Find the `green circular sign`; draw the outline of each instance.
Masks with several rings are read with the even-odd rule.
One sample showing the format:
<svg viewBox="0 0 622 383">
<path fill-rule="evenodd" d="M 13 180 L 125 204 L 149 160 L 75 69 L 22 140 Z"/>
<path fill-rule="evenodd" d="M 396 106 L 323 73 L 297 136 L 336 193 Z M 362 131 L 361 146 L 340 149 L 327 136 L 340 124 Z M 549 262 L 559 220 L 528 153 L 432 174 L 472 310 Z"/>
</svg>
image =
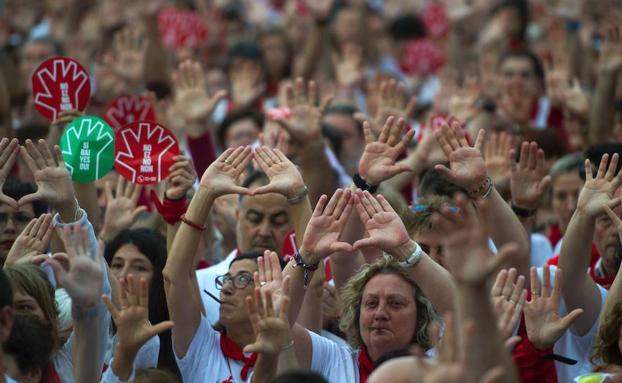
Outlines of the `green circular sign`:
<svg viewBox="0 0 622 383">
<path fill-rule="evenodd" d="M 83 183 L 92 182 L 103 177 L 113 168 L 114 160 L 114 131 L 103 119 L 92 116 L 83 116 L 72 121 L 64 130 L 60 140 L 60 146 L 66 166 L 70 172 L 74 181 Z"/>
</svg>

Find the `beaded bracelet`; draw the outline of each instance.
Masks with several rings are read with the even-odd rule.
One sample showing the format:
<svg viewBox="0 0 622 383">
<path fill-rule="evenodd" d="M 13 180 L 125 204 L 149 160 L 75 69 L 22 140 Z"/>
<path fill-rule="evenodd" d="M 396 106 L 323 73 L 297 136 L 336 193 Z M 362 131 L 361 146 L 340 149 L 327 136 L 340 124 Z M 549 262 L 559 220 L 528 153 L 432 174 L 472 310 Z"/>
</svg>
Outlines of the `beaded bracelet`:
<svg viewBox="0 0 622 383">
<path fill-rule="evenodd" d="M 195 229 L 201 231 L 203 231 L 207 229 L 207 226 L 198 224 L 186 218 L 185 214 L 181 216 L 181 221 L 186 224 Z"/>
<path fill-rule="evenodd" d="M 475 189 L 467 192 L 470 198 L 476 200 L 476 199 L 485 198 L 489 196 L 494 186 L 492 180 L 490 176 L 487 176 L 485 180 Z"/>
</svg>

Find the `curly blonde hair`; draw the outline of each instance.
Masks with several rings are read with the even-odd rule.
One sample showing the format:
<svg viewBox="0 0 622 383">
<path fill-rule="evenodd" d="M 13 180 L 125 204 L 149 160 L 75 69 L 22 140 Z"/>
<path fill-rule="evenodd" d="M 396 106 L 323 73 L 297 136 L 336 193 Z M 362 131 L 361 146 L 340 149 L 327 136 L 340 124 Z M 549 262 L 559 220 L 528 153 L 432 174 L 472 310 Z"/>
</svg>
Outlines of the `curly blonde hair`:
<svg viewBox="0 0 622 383">
<path fill-rule="evenodd" d="M 339 327 L 345 334 L 350 345 L 356 348 L 362 347 L 364 343 L 360 333 L 359 319 L 364 288 L 373 277 L 380 274 L 390 274 L 398 276 L 411 285 L 416 304 L 416 330 L 411 343 L 415 343 L 427 350 L 432 347 L 428 332 L 429 326 L 439 320 L 438 316 L 430 302 L 423 294 L 418 286 L 405 269 L 392 256 L 386 255 L 373 263 L 365 266 L 354 276 L 350 279 L 341 292 L 341 306 L 343 311 L 340 320 Z"/>
<path fill-rule="evenodd" d="M 620 336 L 620 328 L 622 325 L 622 302 L 618 302 L 614 306 L 610 313 L 605 317 L 601 318 L 601 323 L 599 327 L 594 347 L 592 358 L 592 363 L 601 362 L 607 365 L 611 364 L 622 365 L 622 354 L 619 348 L 618 343 Z"/>
</svg>

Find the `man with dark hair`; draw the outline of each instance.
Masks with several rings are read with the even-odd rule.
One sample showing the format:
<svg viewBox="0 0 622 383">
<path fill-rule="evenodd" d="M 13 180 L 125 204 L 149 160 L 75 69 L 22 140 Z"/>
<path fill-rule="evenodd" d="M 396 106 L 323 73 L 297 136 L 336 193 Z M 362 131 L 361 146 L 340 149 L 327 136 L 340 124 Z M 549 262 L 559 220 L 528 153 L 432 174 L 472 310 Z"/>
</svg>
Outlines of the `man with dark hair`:
<svg viewBox="0 0 622 383">
<path fill-rule="evenodd" d="M 0 357 L 0 371 L 5 371 L 4 360 L 4 343 L 9 339 L 14 320 L 13 303 L 13 294 L 11 285 L 3 270 L 0 270 Z M 16 381 L 5 375 L 0 375 L 0 382 L 11 383 Z"/>
<path fill-rule="evenodd" d="M 245 253 L 257 251 L 261 253 L 266 250 L 271 250 L 280 254 L 284 242 L 288 233 L 292 228 L 288 211 L 288 203 L 284 196 L 274 193 L 270 193 L 253 196 L 240 196 L 236 216 L 237 220 L 236 231 L 237 249 L 233 250 L 223 261 L 208 268 L 197 271 L 197 278 L 200 292 L 206 291 L 218 297 L 219 292 L 215 285 L 215 281 L 218 276 L 227 273 L 230 265 L 235 258 Z M 261 172 L 252 172 L 244 181 L 241 186 L 250 189 L 256 189 L 269 183 L 267 176 Z M 218 304 L 207 294 L 202 294 L 203 303 L 206 308 L 208 322 L 214 324 L 218 319 Z"/>
<path fill-rule="evenodd" d="M 341 151 L 339 159 L 348 174 L 352 175 L 358 171 L 358 163 L 362 154 L 365 144 L 362 126 L 353 116 L 357 111 L 354 106 L 347 104 L 335 104 L 327 109 L 323 118 L 322 123 L 340 133 L 341 139 Z"/>
<path fill-rule="evenodd" d="M 217 133 L 218 142 L 222 149 L 233 148 L 240 146 L 252 145 L 257 139 L 262 130 L 264 119 L 263 114 L 253 109 L 240 109 L 228 114 L 219 126 Z"/>
</svg>

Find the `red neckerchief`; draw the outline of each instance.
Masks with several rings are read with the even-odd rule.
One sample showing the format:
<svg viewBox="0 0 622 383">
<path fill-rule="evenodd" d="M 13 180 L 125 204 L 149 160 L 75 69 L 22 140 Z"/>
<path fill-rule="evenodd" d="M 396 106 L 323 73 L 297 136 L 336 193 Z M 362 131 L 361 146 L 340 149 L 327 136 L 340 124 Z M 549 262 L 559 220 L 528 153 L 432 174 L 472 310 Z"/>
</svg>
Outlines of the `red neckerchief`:
<svg viewBox="0 0 622 383">
<path fill-rule="evenodd" d="M 236 343 L 221 332 L 220 341 L 220 347 L 222 352 L 224 356 L 230 359 L 243 362 L 244 365 L 242 369 L 240 377 L 241 377 L 242 381 L 246 381 L 247 378 L 250 371 L 248 371 L 254 367 L 258 354 L 253 352 L 250 357 L 246 357 L 240 347 Z"/>
<path fill-rule="evenodd" d="M 358 356 L 359 378 L 360 383 L 366 383 L 368 378 L 372 372 L 374 367 L 374 364 L 370 358 L 368 354 L 366 346 L 363 346 L 360 351 Z"/>
<path fill-rule="evenodd" d="M 563 236 L 563 234 L 562 234 L 558 223 L 555 223 L 551 226 L 548 238 L 552 246 L 555 247 L 559 241 L 560 241 Z"/>
<path fill-rule="evenodd" d="M 50 363 L 46 369 L 43 372 L 41 381 L 43 382 L 54 383 L 61 383 L 60 377 L 59 376 L 52 363 Z"/>
<path fill-rule="evenodd" d="M 595 272 L 595 264 L 590 267 L 588 271 L 589 275 L 595 283 L 596 283 L 607 290 L 609 290 L 615 278 L 615 275 L 611 276 L 607 276 L 601 277 L 597 276 Z"/>
</svg>

